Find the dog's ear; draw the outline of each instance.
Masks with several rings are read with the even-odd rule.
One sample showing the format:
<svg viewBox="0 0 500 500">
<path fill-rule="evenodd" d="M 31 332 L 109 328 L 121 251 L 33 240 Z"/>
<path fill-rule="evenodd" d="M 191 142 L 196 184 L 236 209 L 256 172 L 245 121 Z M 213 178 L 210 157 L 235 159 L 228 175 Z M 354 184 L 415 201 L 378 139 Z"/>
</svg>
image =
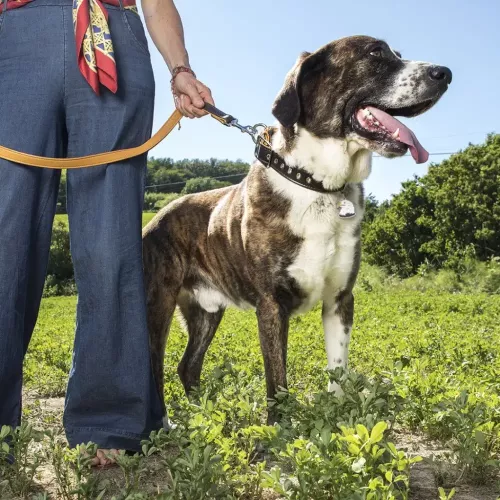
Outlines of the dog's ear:
<svg viewBox="0 0 500 500">
<path fill-rule="evenodd" d="M 272 109 L 272 113 L 282 126 L 289 128 L 296 124 L 299 119 L 301 111 L 301 107 L 298 87 L 300 78 L 305 60 L 311 55 L 309 52 L 303 52 L 297 60 L 294 66 L 287 75 L 283 86 L 275 100 Z"/>
</svg>

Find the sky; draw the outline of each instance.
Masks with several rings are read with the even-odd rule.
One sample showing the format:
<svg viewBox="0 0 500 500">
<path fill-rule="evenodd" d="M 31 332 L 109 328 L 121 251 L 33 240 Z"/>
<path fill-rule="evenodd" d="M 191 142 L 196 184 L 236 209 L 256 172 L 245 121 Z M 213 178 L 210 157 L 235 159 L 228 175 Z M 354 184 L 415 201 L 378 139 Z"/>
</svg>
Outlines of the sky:
<svg viewBox="0 0 500 500">
<path fill-rule="evenodd" d="M 286 74 L 302 51 L 313 51 L 331 41 L 344 36 L 363 34 L 384 39 L 407 59 L 427 61 L 447 66 L 453 71 L 453 81 L 448 91 L 435 107 L 420 117 L 402 120 L 415 132 L 420 141 L 430 153 L 457 152 L 471 143 L 481 143 L 489 132 L 500 132 L 500 0 L 362 0 L 352 1 L 322 0 L 259 0 L 248 1 L 210 0 L 177 0 L 176 4 L 182 18 L 191 65 L 200 80 L 210 87 L 217 106 L 246 125 L 262 122 L 272 125 L 275 121 L 270 110 Z M 235 129 L 228 129 L 208 116 L 198 120 L 183 119 L 181 131 L 175 131 L 150 153 L 156 157 L 245 160 L 253 162 L 253 144 L 250 138 Z M 402 181 L 425 174 L 431 162 L 438 162 L 448 156 L 435 155 L 425 164 L 416 166 L 411 157 L 394 159 L 374 158 L 372 174 L 365 183 L 366 191 L 381 201 L 400 191 Z M 148 36 L 156 82 L 156 100 L 154 130 L 158 129 L 173 111 L 168 69 Z"/>
</svg>

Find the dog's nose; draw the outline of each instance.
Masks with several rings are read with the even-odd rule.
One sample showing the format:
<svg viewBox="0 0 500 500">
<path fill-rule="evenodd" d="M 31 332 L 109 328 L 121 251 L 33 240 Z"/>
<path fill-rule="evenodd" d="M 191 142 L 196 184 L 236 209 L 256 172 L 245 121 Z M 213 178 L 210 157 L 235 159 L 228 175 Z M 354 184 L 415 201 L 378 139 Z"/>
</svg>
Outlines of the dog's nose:
<svg viewBox="0 0 500 500">
<path fill-rule="evenodd" d="M 447 84 L 450 84 L 452 80 L 452 73 L 450 69 L 446 67 L 442 66 L 432 66 L 429 70 L 429 75 L 432 80 L 439 81 L 445 80 Z"/>
</svg>

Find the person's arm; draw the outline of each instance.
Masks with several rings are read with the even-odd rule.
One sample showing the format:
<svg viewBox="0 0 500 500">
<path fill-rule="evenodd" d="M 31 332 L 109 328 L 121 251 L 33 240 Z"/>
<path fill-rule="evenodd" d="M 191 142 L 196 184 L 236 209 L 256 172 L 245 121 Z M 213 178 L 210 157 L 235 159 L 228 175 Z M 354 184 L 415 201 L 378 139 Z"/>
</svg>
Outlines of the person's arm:
<svg viewBox="0 0 500 500">
<path fill-rule="evenodd" d="M 155 45 L 163 57 L 171 73 L 176 67 L 183 66 L 189 68 L 189 59 L 184 40 L 184 33 L 181 19 L 173 0 L 142 0 L 142 8 L 148 31 Z M 190 73 L 186 72 L 180 72 L 175 77 L 172 88 L 176 106 L 182 114 L 191 118 L 200 117 L 207 113 L 202 109 L 205 101 L 214 104 L 210 90 Z"/>
</svg>

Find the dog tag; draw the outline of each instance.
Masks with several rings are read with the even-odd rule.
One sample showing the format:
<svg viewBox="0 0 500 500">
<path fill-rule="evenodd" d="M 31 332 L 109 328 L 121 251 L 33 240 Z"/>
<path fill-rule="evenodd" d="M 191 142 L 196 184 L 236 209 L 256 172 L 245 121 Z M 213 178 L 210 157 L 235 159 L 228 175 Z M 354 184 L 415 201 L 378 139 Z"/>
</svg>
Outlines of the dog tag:
<svg viewBox="0 0 500 500">
<path fill-rule="evenodd" d="M 356 215 L 354 206 L 352 202 L 344 198 L 345 199 L 342 199 L 338 205 L 338 211 L 339 217 L 345 219 L 354 217 Z"/>
</svg>

